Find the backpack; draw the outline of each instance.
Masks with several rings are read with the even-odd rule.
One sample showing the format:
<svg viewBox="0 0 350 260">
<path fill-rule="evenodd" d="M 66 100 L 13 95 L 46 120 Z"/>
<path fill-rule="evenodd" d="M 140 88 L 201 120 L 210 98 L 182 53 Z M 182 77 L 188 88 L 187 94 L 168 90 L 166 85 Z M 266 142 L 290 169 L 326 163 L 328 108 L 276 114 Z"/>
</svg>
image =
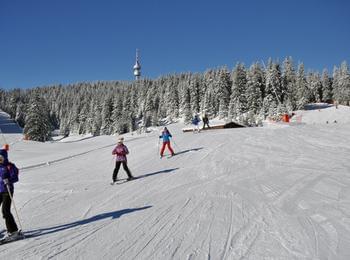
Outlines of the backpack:
<svg viewBox="0 0 350 260">
<path fill-rule="evenodd" d="M 7 166 L 8 171 L 10 176 L 9 179 L 10 182 L 13 183 L 18 182 L 19 178 L 18 179 L 19 171 L 19 170 L 14 163 L 9 162 Z"/>
</svg>

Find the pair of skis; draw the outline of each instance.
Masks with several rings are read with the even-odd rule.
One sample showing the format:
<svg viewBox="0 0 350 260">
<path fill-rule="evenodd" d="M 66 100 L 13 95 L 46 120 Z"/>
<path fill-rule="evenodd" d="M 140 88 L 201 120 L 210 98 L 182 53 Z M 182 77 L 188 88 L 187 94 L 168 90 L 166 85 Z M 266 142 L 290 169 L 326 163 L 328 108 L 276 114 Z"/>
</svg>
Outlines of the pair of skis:
<svg viewBox="0 0 350 260">
<path fill-rule="evenodd" d="M 137 179 L 137 177 L 134 177 L 130 179 L 127 178 L 123 179 L 118 179 L 117 181 L 109 183 L 112 185 L 114 185 L 118 184 L 116 185 L 122 184 L 127 182 L 132 181 Z"/>
<path fill-rule="evenodd" d="M 27 238 L 35 237 L 39 235 L 40 235 L 41 231 L 33 231 L 23 232 L 20 230 L 18 231 L 18 235 L 17 235 L 14 237 L 8 236 L 10 237 L 4 237 L 4 235 L 3 234 L 7 231 L 3 230 L 1 231 L 0 232 L 0 245 L 1 245 L 17 241 L 26 239 Z"/>
</svg>

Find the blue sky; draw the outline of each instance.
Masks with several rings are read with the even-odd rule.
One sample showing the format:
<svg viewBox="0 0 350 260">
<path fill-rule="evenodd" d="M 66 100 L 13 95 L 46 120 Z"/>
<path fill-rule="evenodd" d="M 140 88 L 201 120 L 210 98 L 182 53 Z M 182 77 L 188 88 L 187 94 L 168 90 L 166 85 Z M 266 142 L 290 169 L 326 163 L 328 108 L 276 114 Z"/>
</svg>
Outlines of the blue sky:
<svg viewBox="0 0 350 260">
<path fill-rule="evenodd" d="M 0 88 L 27 88 L 61 83 L 66 84 L 84 81 L 109 80 L 133 80 L 132 68 L 135 61 L 135 49 L 139 48 L 140 52 L 143 77 L 156 78 L 161 75 L 184 72 L 200 72 L 225 65 L 232 69 L 237 62 L 242 62 L 249 67 L 253 61 L 266 61 L 269 57 L 282 61 L 287 56 L 292 56 L 295 64 L 303 60 L 306 69 L 321 70 L 326 68 L 332 71 L 334 65 L 338 66 L 343 60 L 350 61 L 350 1 L 344 0 L 217 0 L 178 0 L 174 1 L 162 0 L 21 0 L 0 0 Z"/>
</svg>

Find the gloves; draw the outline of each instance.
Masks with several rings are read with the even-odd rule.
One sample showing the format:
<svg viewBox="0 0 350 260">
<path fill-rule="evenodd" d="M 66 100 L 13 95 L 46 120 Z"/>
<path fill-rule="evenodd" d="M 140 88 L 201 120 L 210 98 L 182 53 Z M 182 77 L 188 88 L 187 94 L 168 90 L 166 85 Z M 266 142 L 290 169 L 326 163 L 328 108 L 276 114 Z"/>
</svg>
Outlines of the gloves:
<svg viewBox="0 0 350 260">
<path fill-rule="evenodd" d="M 10 184 L 9 179 L 3 179 L 4 184 L 6 185 Z"/>
</svg>

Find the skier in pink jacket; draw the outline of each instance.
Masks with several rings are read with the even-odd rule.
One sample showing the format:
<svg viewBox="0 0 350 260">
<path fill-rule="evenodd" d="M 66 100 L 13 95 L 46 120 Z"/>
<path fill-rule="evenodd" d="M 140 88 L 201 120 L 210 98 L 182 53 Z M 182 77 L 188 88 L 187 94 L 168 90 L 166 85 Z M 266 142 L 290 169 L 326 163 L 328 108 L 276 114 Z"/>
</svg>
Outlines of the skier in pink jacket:
<svg viewBox="0 0 350 260">
<path fill-rule="evenodd" d="M 134 179 L 127 165 L 127 159 L 126 155 L 129 154 L 128 147 L 123 144 L 124 138 L 122 137 L 118 139 L 118 143 L 117 145 L 112 152 L 112 155 L 116 155 L 116 159 L 115 170 L 114 168 L 112 179 L 114 184 L 117 180 L 117 176 L 120 168 L 121 163 L 122 164 L 124 169 L 126 172 L 128 176 L 128 179 L 126 180 L 130 180 Z"/>
</svg>

